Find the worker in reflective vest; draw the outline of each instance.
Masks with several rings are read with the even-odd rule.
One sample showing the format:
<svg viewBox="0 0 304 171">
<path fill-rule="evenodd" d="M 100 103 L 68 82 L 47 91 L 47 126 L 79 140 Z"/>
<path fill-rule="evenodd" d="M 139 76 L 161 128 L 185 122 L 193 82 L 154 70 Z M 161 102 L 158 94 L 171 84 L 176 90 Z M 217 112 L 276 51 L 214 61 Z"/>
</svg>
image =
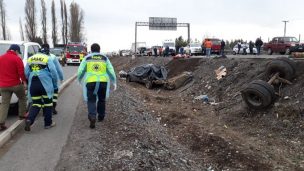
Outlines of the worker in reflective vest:
<svg viewBox="0 0 304 171">
<path fill-rule="evenodd" d="M 64 78 L 63 76 L 63 72 L 60 64 L 58 60 L 55 55 L 50 53 L 50 49 L 49 44 L 43 44 L 41 47 L 41 52 L 47 55 L 48 55 L 49 58 L 53 63 L 55 67 L 57 75 L 57 79 L 61 81 L 59 82 L 63 82 Z M 52 111 L 55 116 L 58 113 L 56 109 L 58 97 L 59 87 L 58 83 L 57 81 L 54 85 L 54 89 L 53 102 L 53 106 Z"/>
<path fill-rule="evenodd" d="M 26 121 L 25 131 L 30 131 L 30 126 L 34 123 L 35 119 L 41 108 L 43 108 L 44 120 L 44 125 L 45 129 L 51 128 L 51 127 L 55 126 L 55 122 L 52 121 L 52 105 L 53 107 L 52 99 L 54 92 L 54 85 L 57 81 L 57 75 L 55 67 L 53 63 L 46 54 L 38 53 L 28 59 L 27 64 L 25 68 L 25 73 L 28 80 L 28 92 L 29 100 L 32 101 L 32 105 L 30 108 L 28 117 Z"/>
<path fill-rule="evenodd" d="M 87 55 L 81 63 L 78 69 L 78 80 L 82 83 L 83 87 L 83 93 L 85 101 L 87 101 L 88 111 L 88 118 L 90 122 L 90 128 L 95 128 L 96 116 L 99 122 L 104 121 L 105 114 L 106 98 L 109 97 L 110 87 L 111 81 L 114 86 L 114 91 L 117 88 L 115 71 L 110 61 L 107 57 L 100 53 L 100 47 L 97 43 L 91 45 L 91 54 Z M 97 108 L 96 105 L 96 100 L 97 102 Z M 97 115 L 98 112 L 98 117 Z"/>
</svg>

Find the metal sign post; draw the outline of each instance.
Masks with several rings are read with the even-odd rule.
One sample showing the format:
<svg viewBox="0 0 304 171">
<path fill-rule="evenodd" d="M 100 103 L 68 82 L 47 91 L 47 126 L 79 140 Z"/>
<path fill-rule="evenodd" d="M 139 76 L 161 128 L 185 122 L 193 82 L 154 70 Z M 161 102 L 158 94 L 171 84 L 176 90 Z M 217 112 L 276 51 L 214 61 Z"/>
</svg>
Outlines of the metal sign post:
<svg viewBox="0 0 304 171">
<path fill-rule="evenodd" d="M 157 17 L 149 17 L 149 22 L 135 22 L 135 54 L 136 56 L 137 48 L 137 26 L 149 26 L 149 30 L 159 30 L 176 31 L 177 29 L 177 27 L 187 27 L 188 29 L 188 43 L 190 43 L 190 23 L 177 23 L 177 19 L 175 18 Z"/>
</svg>

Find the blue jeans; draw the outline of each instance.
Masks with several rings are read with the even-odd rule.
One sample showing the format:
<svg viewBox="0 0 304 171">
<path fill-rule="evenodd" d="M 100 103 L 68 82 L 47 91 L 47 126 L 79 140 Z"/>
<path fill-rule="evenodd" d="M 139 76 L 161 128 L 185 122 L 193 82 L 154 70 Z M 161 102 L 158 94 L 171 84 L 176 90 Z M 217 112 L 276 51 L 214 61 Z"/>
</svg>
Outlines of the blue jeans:
<svg viewBox="0 0 304 171">
<path fill-rule="evenodd" d="M 257 46 L 257 55 L 261 55 L 260 54 L 261 47 L 259 46 Z"/>
<path fill-rule="evenodd" d="M 209 57 L 211 53 L 211 48 L 206 48 L 206 56 L 208 56 Z"/>
<path fill-rule="evenodd" d="M 88 100 L 87 104 L 88 108 L 88 117 L 96 118 L 96 113 L 98 113 L 98 118 L 104 118 L 105 116 L 106 97 L 107 85 L 107 83 L 105 82 L 100 82 L 100 84 L 96 94 L 94 94 L 94 93 L 96 82 L 91 82 L 93 83 L 88 83 L 86 84 L 87 90 L 87 94 Z M 97 108 L 96 105 L 96 100 L 97 102 Z M 97 99 L 98 97 L 98 101 Z"/>
</svg>

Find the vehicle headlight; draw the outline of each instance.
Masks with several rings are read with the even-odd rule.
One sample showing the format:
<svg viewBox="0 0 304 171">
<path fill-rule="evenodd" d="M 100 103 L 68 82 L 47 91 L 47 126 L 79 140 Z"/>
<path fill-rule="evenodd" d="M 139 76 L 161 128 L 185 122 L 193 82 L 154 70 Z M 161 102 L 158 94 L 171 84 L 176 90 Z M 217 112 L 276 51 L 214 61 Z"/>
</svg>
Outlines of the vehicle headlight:
<svg viewBox="0 0 304 171">
<path fill-rule="evenodd" d="M 296 44 L 291 44 L 292 47 L 296 46 Z"/>
</svg>

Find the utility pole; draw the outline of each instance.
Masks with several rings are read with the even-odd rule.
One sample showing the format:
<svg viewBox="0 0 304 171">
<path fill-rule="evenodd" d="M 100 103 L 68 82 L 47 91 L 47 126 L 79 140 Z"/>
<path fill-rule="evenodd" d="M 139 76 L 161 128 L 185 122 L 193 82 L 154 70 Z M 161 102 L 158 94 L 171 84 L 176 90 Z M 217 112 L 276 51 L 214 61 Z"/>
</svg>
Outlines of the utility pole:
<svg viewBox="0 0 304 171">
<path fill-rule="evenodd" d="M 284 22 L 284 38 L 286 35 L 286 23 L 290 21 L 285 20 L 281 21 Z"/>
</svg>

